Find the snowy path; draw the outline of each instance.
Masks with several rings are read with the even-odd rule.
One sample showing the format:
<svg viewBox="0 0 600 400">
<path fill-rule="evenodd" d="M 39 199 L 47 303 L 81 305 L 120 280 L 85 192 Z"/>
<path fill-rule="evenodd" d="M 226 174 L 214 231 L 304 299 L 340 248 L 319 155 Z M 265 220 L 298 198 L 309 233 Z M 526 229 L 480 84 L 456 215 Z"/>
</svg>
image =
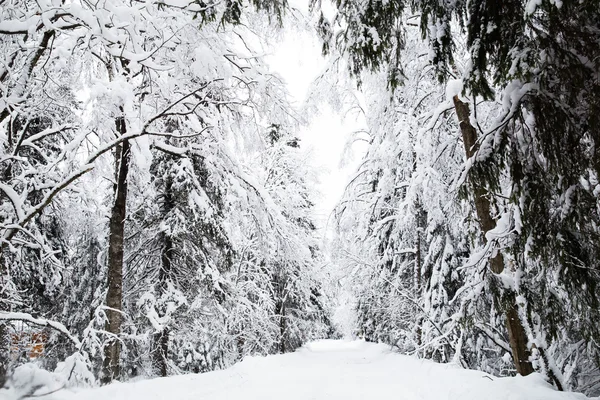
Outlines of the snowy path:
<svg viewBox="0 0 600 400">
<path fill-rule="evenodd" d="M 64 391 L 43 398 L 58 400 L 267 400 L 351 400 L 355 399 L 376 400 L 447 400 L 451 399 L 470 400 L 523 400 L 585 399 L 584 395 L 555 392 L 537 376 L 510 378 L 494 378 L 480 372 L 463 370 L 451 365 L 442 365 L 392 353 L 387 346 L 370 344 L 362 342 L 320 341 L 305 346 L 296 353 L 265 357 L 252 357 L 229 369 L 198 375 L 190 375 L 156 379 L 123 384 L 115 384 L 105 387 L 80 391 L 76 393 Z"/>
</svg>

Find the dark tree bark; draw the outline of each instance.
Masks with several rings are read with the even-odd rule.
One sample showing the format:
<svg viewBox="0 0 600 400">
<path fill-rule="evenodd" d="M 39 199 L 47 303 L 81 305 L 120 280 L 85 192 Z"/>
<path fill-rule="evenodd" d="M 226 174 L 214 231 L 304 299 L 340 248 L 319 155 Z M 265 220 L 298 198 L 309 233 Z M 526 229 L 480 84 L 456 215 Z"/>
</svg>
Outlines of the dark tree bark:
<svg viewBox="0 0 600 400">
<path fill-rule="evenodd" d="M 417 221 L 416 237 L 415 270 L 415 298 L 421 299 L 423 282 L 423 273 L 422 269 L 423 265 L 422 260 L 422 235 L 427 224 L 427 216 L 419 196 L 414 205 L 416 212 L 416 223 Z M 423 318 L 422 316 L 417 319 L 416 338 L 417 345 L 419 348 L 422 344 L 422 330 Z M 417 154 L 414 150 L 412 153 L 413 161 L 413 166 L 412 173 L 415 175 L 417 167 Z"/>
<path fill-rule="evenodd" d="M 282 300 L 280 311 L 280 349 L 279 349 L 281 354 L 285 353 L 286 351 L 286 343 L 285 339 L 286 331 L 285 304 Z"/>
<path fill-rule="evenodd" d="M 528 339 L 517 311 L 515 292 L 511 290 L 507 294 L 504 306 L 504 310 L 510 345 L 515 366 L 518 373 L 524 376 L 534 372 L 533 366 L 529 360 L 530 352 L 527 346 Z M 478 148 L 477 139 L 477 132 L 470 122 L 470 112 L 468 104 L 459 100 L 458 96 L 454 96 L 453 99 L 456 113 L 458 118 L 464 146 L 467 158 L 471 158 L 476 152 Z M 491 215 L 491 207 L 486 188 L 473 184 L 472 187 L 477 215 L 483 235 L 483 240 L 487 243 L 486 233 L 495 228 L 496 224 Z M 490 259 L 490 266 L 493 273 L 498 275 L 504 271 L 504 261 L 502 253 L 498 252 L 496 256 Z M 496 298 L 497 304 L 501 305 L 500 299 Z"/>
<path fill-rule="evenodd" d="M 123 261 L 124 255 L 124 233 L 126 213 L 127 191 L 127 180 L 130 156 L 130 145 L 128 141 L 123 141 L 121 145 L 117 147 L 115 154 L 116 158 L 116 181 L 114 186 L 115 196 L 110 218 L 109 228 L 108 270 L 107 274 L 108 285 L 106 305 L 110 309 L 106 311 L 107 319 L 105 327 L 106 331 L 118 336 L 121 330 L 122 318 Z M 121 341 L 111 336 L 104 349 L 103 373 L 101 380 L 105 385 L 120 376 L 120 361 Z M 117 133 L 121 136 L 126 135 L 126 125 L 124 116 L 120 116 L 115 121 Z"/>
<path fill-rule="evenodd" d="M 152 351 L 153 359 L 153 364 L 156 374 L 160 376 L 167 376 L 167 368 L 169 336 L 169 327 L 164 327 L 162 331 L 155 333 L 153 339 L 153 347 Z M 161 265 L 158 277 L 158 289 L 159 293 L 164 293 L 167 289 L 172 270 L 172 262 L 171 258 L 174 251 L 174 245 L 170 234 L 162 231 L 161 236 L 162 245 L 161 256 Z M 172 181 L 168 177 L 165 182 L 164 191 L 162 195 L 163 201 L 162 207 L 163 215 L 166 216 L 174 207 L 174 200 L 172 194 Z"/>
<path fill-rule="evenodd" d="M 423 229 L 421 224 L 421 220 L 422 219 L 418 218 L 417 229 L 416 247 L 415 262 L 415 294 L 417 299 L 421 299 L 422 289 L 422 263 L 421 234 Z M 421 347 L 422 343 L 422 331 L 423 317 L 419 317 L 417 323 L 416 336 L 417 346 Z M 419 202 L 416 206 L 417 206 L 417 210 L 421 211 L 421 206 Z"/>
<path fill-rule="evenodd" d="M 152 354 L 153 356 L 153 365 L 154 363 L 155 374 L 162 377 L 166 377 L 168 373 L 167 366 L 168 347 L 169 333 L 169 328 L 165 327 L 163 330 L 153 335 L 153 342 L 154 349 Z"/>
<path fill-rule="evenodd" d="M 284 354 L 287 350 L 286 341 L 286 320 L 285 316 L 286 310 L 286 286 L 285 279 L 280 273 L 276 273 L 272 278 L 273 292 L 273 298 L 275 302 L 275 307 L 274 312 L 277 319 L 278 317 L 279 337 L 279 341 L 277 347 L 278 352 Z"/>
<path fill-rule="evenodd" d="M 0 325 L 0 389 L 5 385 L 7 379 L 9 364 L 9 348 L 10 344 L 9 341 L 8 322 L 1 322 Z"/>
</svg>

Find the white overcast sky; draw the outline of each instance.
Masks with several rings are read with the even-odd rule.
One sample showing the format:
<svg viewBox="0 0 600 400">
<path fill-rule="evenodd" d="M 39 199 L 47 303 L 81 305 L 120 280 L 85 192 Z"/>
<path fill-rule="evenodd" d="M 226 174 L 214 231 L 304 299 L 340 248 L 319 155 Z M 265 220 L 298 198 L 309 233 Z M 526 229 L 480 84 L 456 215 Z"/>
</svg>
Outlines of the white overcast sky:
<svg viewBox="0 0 600 400">
<path fill-rule="evenodd" d="M 342 154 L 352 128 L 352 121 L 344 120 L 341 115 L 334 113 L 328 105 L 324 103 L 320 108 L 320 115 L 312 116 L 309 126 L 302 128 L 298 135 L 301 140 L 301 146 L 312 154 L 311 159 L 319 180 L 318 189 L 321 195 L 317 208 L 320 228 L 324 227 L 333 208 L 341 196 L 350 176 L 354 172 L 357 162 L 360 158 L 359 150 L 342 161 Z M 277 51 L 269 60 L 271 69 L 281 75 L 286 82 L 290 94 L 297 105 L 301 106 L 305 98 L 310 85 L 325 65 L 325 61 L 321 55 L 321 48 L 315 35 L 310 32 L 300 32 L 296 30 L 286 34 Z M 307 13 L 307 5 L 303 11 Z"/>
</svg>

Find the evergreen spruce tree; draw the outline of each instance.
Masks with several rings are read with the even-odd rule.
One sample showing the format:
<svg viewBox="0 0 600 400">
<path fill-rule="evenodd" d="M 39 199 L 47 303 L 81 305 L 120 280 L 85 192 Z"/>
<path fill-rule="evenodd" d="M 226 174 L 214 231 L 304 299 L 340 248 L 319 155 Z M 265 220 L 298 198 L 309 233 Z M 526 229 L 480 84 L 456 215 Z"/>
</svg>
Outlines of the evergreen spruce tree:
<svg viewBox="0 0 600 400">
<path fill-rule="evenodd" d="M 472 202 L 471 214 L 479 222 L 477 242 L 484 247 L 489 268 L 481 271 L 486 292 L 493 295 L 493 314 L 503 314 L 508 335 L 506 342 L 483 326 L 481 332 L 503 349 L 510 345 L 516 370 L 524 375 L 534 370 L 542 371 L 558 387 L 591 387 L 572 374 L 565 377 L 575 353 L 580 354 L 580 335 L 597 338 L 596 328 L 588 323 L 590 316 L 598 312 L 597 297 L 598 267 L 595 255 L 600 247 L 598 239 L 598 92 L 599 50 L 597 21 L 600 11 L 595 0 L 570 3 L 510 1 L 450 2 L 420 1 L 411 3 L 367 1 L 363 2 L 337 2 L 337 13 L 331 23 L 321 16 L 319 26 L 325 50 L 343 55 L 350 71 L 364 86 L 368 70 L 386 76 L 390 90 L 400 90 L 409 75 L 406 36 L 408 27 L 418 24 L 431 49 L 430 63 L 441 83 L 447 86 L 460 127 L 466 161 L 461 193 Z M 597 347 L 589 344 L 585 351 L 585 360 L 596 359 Z M 485 313 L 479 306 L 470 312 Z M 465 298 L 464 305 L 477 303 Z M 485 100 L 496 100 L 501 107 Z M 581 334 L 574 334 L 574 323 Z M 483 366 L 481 358 L 475 366 Z"/>
</svg>

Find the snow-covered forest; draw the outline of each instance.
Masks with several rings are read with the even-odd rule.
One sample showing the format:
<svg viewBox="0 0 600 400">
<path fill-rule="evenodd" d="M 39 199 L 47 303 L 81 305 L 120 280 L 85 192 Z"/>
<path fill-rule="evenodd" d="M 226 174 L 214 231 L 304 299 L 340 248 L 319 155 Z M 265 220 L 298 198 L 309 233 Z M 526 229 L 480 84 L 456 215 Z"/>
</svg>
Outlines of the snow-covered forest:
<svg viewBox="0 0 600 400">
<path fill-rule="evenodd" d="M 598 0 L 410 0 L 313 0 L 309 2 L 273 0 L 0 0 L 0 389 L 23 398 L 44 396 L 48 380 L 60 383 L 60 390 L 166 376 L 201 373 L 227 368 L 249 356 L 292 352 L 315 339 L 350 337 L 390 345 L 396 352 L 500 376 L 537 374 L 555 389 L 600 396 L 600 11 Z M 354 153 L 356 166 L 337 202 L 324 219 L 319 215 L 323 172 L 302 137 L 324 109 L 344 119 L 349 140 L 344 153 Z M 288 81 L 270 65 L 277 49 L 307 36 L 318 40 L 320 69 L 301 104 L 289 94 Z"/>
</svg>

